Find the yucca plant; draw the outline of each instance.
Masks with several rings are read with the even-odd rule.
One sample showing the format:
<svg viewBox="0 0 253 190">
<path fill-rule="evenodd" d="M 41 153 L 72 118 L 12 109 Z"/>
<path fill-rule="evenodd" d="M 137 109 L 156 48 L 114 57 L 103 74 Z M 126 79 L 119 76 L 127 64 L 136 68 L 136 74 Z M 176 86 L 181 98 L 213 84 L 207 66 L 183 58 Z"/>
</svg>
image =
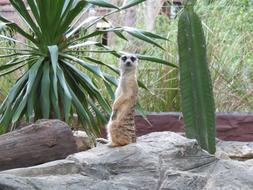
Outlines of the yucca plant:
<svg viewBox="0 0 253 190">
<path fill-rule="evenodd" d="M 197 139 L 201 147 L 211 153 L 215 153 L 215 111 L 213 94 L 210 73 L 208 69 L 208 65 L 206 51 L 206 45 L 205 38 L 200 18 L 198 16 L 194 11 L 193 6 L 195 2 L 194 0 L 185 1 L 185 7 L 179 19 L 178 28 L 178 42 L 180 69 L 180 89 L 183 115 L 184 119 L 186 135 L 188 137 Z"/>
<path fill-rule="evenodd" d="M 15 80 L 14 81 L 14 76 L 8 75 L 10 76 L 6 76 L 2 78 L 1 77 L 0 84 L 0 104 L 1 104 L 6 96 L 8 90 L 12 85 Z M 2 25 L 0 21 L 0 35 L 4 35 L 9 37 L 13 37 L 14 35 L 14 33 L 10 28 L 6 28 L 4 24 Z M 7 46 L 11 48 L 11 47 L 15 47 L 15 42 L 10 41 L 2 39 L 0 39 L 0 47 L 3 46 Z M 6 53 L 12 53 L 10 52 L 3 50 L 0 48 L 0 55 Z M 1 61 L 0 64 L 1 66 Z"/>
<path fill-rule="evenodd" d="M 76 113 L 80 122 L 90 134 L 94 134 L 99 131 L 99 125 L 106 122 L 105 113 L 109 114 L 111 109 L 106 99 L 102 96 L 97 84 L 102 81 L 108 90 L 108 92 L 112 92 L 111 85 L 116 85 L 116 81 L 114 77 L 102 71 L 99 66 L 104 66 L 118 75 L 118 70 L 111 65 L 100 60 L 96 60 L 89 56 L 92 53 L 108 53 L 118 57 L 122 54 L 102 44 L 98 41 L 94 41 L 95 37 L 103 35 L 106 32 L 113 32 L 117 37 L 127 40 L 123 32 L 160 48 L 163 48 L 153 39 L 166 40 L 166 38 L 141 30 L 129 27 L 113 26 L 107 30 L 96 30 L 95 24 L 101 21 L 105 21 L 108 16 L 136 5 L 146 0 L 130 0 L 119 7 L 102 0 L 28 0 L 28 10 L 23 1 L 17 0 L 9 0 L 24 21 L 26 28 L 22 28 L 15 23 L 0 15 L 0 20 L 5 27 L 9 27 L 24 38 L 26 40 L 20 40 L 1 35 L 0 37 L 9 41 L 13 41 L 18 44 L 18 48 L 2 47 L 1 48 L 9 51 L 13 51 L 13 53 L 0 56 L 2 58 L 9 58 L 9 62 L 0 65 L 0 77 L 8 74 L 22 68 L 23 73 L 10 90 L 4 101 L 0 107 L 0 129 L 3 130 L 15 128 L 15 124 L 22 118 L 26 118 L 27 122 L 32 122 L 41 118 L 58 118 L 70 123 L 73 114 Z M 93 5 L 110 9 L 111 11 L 105 15 L 88 17 L 83 20 L 84 16 Z M 142 59 L 163 64 L 176 66 L 160 59 L 143 55 L 138 55 L 139 59 Z M 91 51 L 90 47 L 98 47 L 97 51 Z M 81 28 L 83 35 L 77 35 Z M 77 55 L 82 54 L 82 59 Z M 145 87 L 140 81 L 140 86 Z"/>
</svg>

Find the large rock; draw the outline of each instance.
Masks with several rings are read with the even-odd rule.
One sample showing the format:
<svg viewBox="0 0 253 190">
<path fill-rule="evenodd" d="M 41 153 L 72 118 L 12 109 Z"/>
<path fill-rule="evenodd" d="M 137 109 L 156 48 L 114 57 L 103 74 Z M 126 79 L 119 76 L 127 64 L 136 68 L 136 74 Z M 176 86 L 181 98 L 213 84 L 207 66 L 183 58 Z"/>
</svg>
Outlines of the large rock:
<svg viewBox="0 0 253 190">
<path fill-rule="evenodd" d="M 66 159 L 47 163 L 34 167 L 17 169 L 5 171 L 0 173 L 0 189 L 5 190 L 93 190 L 194 190 L 249 190 L 253 189 L 253 160 L 249 160 L 244 162 L 233 160 L 220 160 L 200 149 L 195 140 L 190 140 L 178 134 L 170 132 L 158 132 L 140 137 L 137 144 L 131 144 L 123 147 L 115 148 L 109 148 L 105 146 L 100 146 L 84 152 L 73 154 Z"/>
</svg>

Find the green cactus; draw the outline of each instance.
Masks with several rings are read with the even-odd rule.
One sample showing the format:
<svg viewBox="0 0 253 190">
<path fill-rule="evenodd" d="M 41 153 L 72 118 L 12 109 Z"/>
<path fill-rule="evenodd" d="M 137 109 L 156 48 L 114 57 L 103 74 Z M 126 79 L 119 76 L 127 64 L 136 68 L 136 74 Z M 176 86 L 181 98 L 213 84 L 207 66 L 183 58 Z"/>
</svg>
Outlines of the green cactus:
<svg viewBox="0 0 253 190">
<path fill-rule="evenodd" d="M 193 138 L 197 139 L 201 147 L 206 150 L 211 154 L 215 153 L 215 110 L 211 79 L 207 61 L 205 38 L 200 18 L 198 16 L 194 11 L 193 6 L 194 3 L 185 3 L 184 9 L 179 19 L 178 28 L 178 42 L 179 52 L 180 74 L 180 82 L 182 109 L 184 119 L 186 135 L 189 138 Z"/>
</svg>

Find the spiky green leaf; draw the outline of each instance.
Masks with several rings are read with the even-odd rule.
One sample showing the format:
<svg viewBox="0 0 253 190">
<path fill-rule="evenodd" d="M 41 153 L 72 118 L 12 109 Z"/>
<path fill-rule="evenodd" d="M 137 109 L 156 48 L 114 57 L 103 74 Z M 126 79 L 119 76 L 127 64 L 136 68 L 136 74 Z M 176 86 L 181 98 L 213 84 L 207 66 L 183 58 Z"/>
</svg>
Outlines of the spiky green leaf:
<svg viewBox="0 0 253 190">
<path fill-rule="evenodd" d="M 180 74 L 180 85 L 182 101 L 182 110 L 184 118 L 185 128 L 187 137 L 197 139 L 203 149 L 205 149 L 211 153 L 215 153 L 215 111 L 211 80 L 208 65 L 206 51 L 206 45 L 205 38 L 200 19 L 196 13 L 191 9 L 186 8 L 183 12 L 179 19 L 178 28 L 178 42 L 179 52 Z"/>
</svg>

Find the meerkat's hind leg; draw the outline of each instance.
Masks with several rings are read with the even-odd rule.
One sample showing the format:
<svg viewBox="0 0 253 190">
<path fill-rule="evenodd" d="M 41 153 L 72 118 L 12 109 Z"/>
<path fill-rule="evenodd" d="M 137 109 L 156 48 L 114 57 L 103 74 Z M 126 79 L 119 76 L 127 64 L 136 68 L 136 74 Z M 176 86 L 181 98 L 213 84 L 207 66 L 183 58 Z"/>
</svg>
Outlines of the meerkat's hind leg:
<svg viewBox="0 0 253 190">
<path fill-rule="evenodd" d="M 117 139 L 114 139 L 113 143 L 117 146 L 123 146 L 127 145 L 131 143 L 131 141 L 128 137 L 121 135 L 119 135 Z"/>
<path fill-rule="evenodd" d="M 110 142 L 106 144 L 108 147 L 112 147 L 110 148 L 121 146 L 117 144 L 112 142 Z"/>
<path fill-rule="evenodd" d="M 109 147 L 116 147 L 121 145 L 117 145 L 117 144 L 110 141 L 106 139 L 102 138 L 97 138 L 96 141 L 97 145 L 99 143 L 100 144 L 107 145 Z"/>
<path fill-rule="evenodd" d="M 130 142 L 128 141 L 123 141 L 119 142 L 116 143 L 114 142 L 110 142 L 106 145 L 109 147 L 117 147 L 124 146 L 130 144 Z"/>
</svg>

